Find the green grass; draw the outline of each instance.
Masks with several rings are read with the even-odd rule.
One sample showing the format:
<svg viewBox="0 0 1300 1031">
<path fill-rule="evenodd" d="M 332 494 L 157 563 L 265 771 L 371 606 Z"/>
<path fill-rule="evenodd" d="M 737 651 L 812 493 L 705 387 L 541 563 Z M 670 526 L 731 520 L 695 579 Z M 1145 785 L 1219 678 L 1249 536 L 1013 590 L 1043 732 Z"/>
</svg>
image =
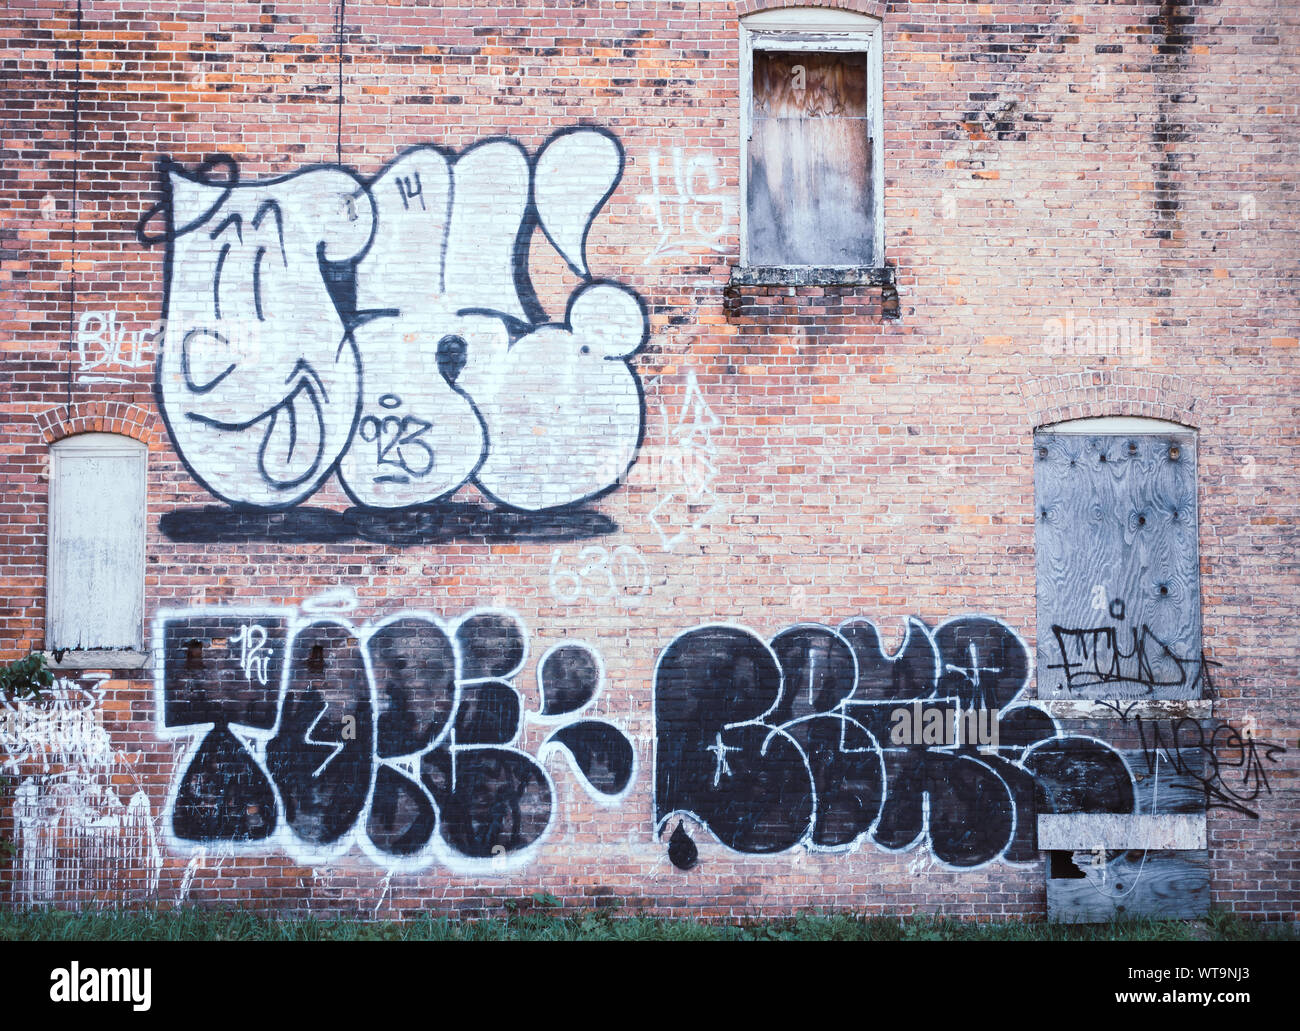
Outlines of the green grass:
<svg viewBox="0 0 1300 1031">
<path fill-rule="evenodd" d="M 546 900 L 520 899 L 505 917 L 464 920 L 424 915 L 402 922 L 369 922 L 345 919 L 278 918 L 236 909 L 179 908 L 123 913 L 40 910 L 0 914 L 0 940 L 88 941 L 176 940 L 456 940 L 460 941 L 515 940 L 724 940 L 728 941 L 795 940 L 905 941 L 909 940 L 984 941 L 1159 940 L 1297 940 L 1297 925 L 1255 923 L 1223 912 L 1201 921 L 1130 920 L 1103 925 L 1069 926 L 1036 921 L 981 923 L 942 918 L 861 917 L 848 914 L 811 914 L 782 919 L 721 923 L 673 920 L 599 910 L 561 916 L 546 910 Z"/>
</svg>

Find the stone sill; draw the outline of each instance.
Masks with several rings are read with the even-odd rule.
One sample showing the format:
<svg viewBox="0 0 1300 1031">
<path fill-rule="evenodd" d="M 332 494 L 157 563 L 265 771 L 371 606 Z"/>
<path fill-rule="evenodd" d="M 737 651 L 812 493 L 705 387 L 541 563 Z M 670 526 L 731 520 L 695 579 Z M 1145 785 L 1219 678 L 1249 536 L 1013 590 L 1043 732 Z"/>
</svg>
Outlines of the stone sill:
<svg viewBox="0 0 1300 1031">
<path fill-rule="evenodd" d="M 150 657 L 145 653 L 131 649 L 87 649 L 74 651 L 64 651 L 61 659 L 56 658 L 55 653 L 50 651 L 40 652 L 50 669 L 55 671 L 114 670 L 139 669 L 147 665 Z"/>
<path fill-rule="evenodd" d="M 736 287 L 759 286 L 894 286 L 894 266 L 732 266 L 729 286 Z"/>
<path fill-rule="evenodd" d="M 1075 813 L 1071 814 L 1040 814 L 1037 819 L 1037 843 L 1040 851 L 1113 850 L 1145 849 L 1150 850 L 1201 850 L 1207 847 L 1206 814 L 1136 814 Z"/>
</svg>

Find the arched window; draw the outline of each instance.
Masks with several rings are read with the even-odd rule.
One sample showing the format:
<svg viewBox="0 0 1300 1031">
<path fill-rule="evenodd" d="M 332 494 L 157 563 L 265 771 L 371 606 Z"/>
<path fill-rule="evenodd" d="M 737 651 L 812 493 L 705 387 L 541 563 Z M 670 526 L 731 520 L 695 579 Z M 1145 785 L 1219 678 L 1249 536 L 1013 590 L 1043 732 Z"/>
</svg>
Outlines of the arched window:
<svg viewBox="0 0 1300 1031">
<path fill-rule="evenodd" d="M 47 588 L 46 646 L 60 666 L 137 666 L 143 659 L 143 623 L 146 487 L 146 446 L 130 437 L 109 433 L 85 433 L 61 439 L 51 446 Z"/>
</svg>

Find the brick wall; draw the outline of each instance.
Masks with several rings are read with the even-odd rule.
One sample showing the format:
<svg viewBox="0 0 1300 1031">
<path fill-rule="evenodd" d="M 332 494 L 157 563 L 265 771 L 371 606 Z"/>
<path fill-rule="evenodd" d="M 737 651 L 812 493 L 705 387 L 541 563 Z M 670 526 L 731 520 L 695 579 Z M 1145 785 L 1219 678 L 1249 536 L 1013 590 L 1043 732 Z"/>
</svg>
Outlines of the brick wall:
<svg viewBox="0 0 1300 1031">
<path fill-rule="evenodd" d="M 791 626 L 870 619 L 893 649 L 912 615 L 933 627 L 970 612 L 996 619 L 1035 652 L 1034 429 L 1067 418 L 1120 415 L 1166 419 L 1197 430 L 1203 652 L 1216 663 L 1214 717 L 1287 748 L 1261 762 L 1268 783 L 1237 809 L 1209 808 L 1210 900 L 1250 916 L 1294 918 L 1296 907 L 1297 405 L 1295 12 L 1273 2 L 847 3 L 883 21 L 885 258 L 895 285 L 729 285 L 740 252 L 740 17 L 763 4 L 626 2 L 374 4 L 338 4 L 15 3 L 5 9 L 3 202 L 4 500 L 0 505 L 1 657 L 44 647 L 48 444 L 79 431 L 122 432 L 148 442 L 146 625 L 152 665 L 64 691 L 62 705 L 99 714 L 94 754 L 36 734 L 13 768 L 39 790 L 45 829 L 61 805 L 114 820 L 115 838 L 9 868 L 5 891 L 22 902 L 160 898 L 393 916 L 429 908 L 478 913 L 532 892 L 681 914 L 743 915 L 813 906 L 990 917 L 1044 913 L 1044 858 L 960 843 L 1008 811 L 1033 822 L 1033 782 L 990 804 L 986 784 L 959 778 L 943 813 L 950 849 L 861 833 L 838 852 L 785 844 L 758 796 L 799 804 L 796 787 L 743 753 L 700 774 L 748 779 L 713 819 L 657 805 L 673 778 L 656 718 L 656 662 L 685 631 L 707 624 L 746 626 L 760 646 Z M 241 202 L 245 285 L 260 202 L 270 196 L 285 217 L 266 311 L 249 314 L 247 292 L 226 297 L 263 336 L 221 349 L 186 307 L 219 260 L 208 222 L 187 234 L 181 211 Z M 377 225 L 417 199 L 380 175 L 401 155 L 424 144 L 421 188 L 451 211 L 383 251 L 338 204 L 347 193 Z M 431 505 L 386 483 L 376 504 L 357 499 L 362 457 L 409 479 L 423 469 L 422 439 L 453 464 Z M 327 257 L 364 258 L 361 292 L 404 314 L 352 321 L 313 261 L 323 240 Z M 308 627 L 266 645 L 275 673 L 259 699 L 235 643 L 244 623 L 194 629 L 228 607 L 262 628 Z M 401 612 L 425 613 L 414 654 L 425 680 L 384 662 L 376 627 Z M 523 253 L 515 244 L 530 186 L 585 243 L 536 229 Z M 561 644 L 579 645 L 551 678 L 592 701 L 567 715 L 542 696 L 541 658 Z M 188 620 L 211 656 L 193 671 L 165 649 L 167 619 Z M 198 201 L 172 191 L 170 233 L 160 162 L 192 177 L 211 155 Z M 311 722 L 321 698 L 353 717 L 358 738 Z M 689 870 L 669 860 L 669 839 L 681 820 L 699 855 Z M 726 848 L 726 819 L 755 830 L 761 848 Z M 246 433 L 217 429 L 261 417 L 306 383 L 293 405 Z M 241 186 L 312 167 L 328 166 L 260 194 Z M 757 672 L 739 722 L 765 715 Z M 419 423 L 383 422 L 400 392 Z M 69 855 L 99 850 L 101 866 L 70 873 Z M 711 699 L 733 655 L 693 688 Z M 860 773 L 875 806 L 887 792 L 879 773 Z M 1220 753 L 1224 781 L 1252 773 Z M 1141 346 L 1110 347 L 1118 324 Z M 464 378 L 436 377 L 440 353 Z M 294 378 L 302 354 L 319 378 Z"/>
</svg>

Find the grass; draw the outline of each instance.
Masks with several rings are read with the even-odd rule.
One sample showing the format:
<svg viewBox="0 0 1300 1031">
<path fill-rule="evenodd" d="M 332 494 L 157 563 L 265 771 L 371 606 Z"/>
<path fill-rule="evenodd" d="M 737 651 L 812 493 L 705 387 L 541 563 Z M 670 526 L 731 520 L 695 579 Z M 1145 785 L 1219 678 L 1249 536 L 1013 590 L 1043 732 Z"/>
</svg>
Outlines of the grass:
<svg viewBox="0 0 1300 1031">
<path fill-rule="evenodd" d="M 519 900 L 505 917 L 464 920 L 424 914 L 403 922 L 308 918 L 279 918 L 237 909 L 180 908 L 130 912 L 33 910 L 0 914 L 0 940 L 89 941 L 273 940 L 278 941 L 411 940 L 497 941 L 501 940 L 554 941 L 718 940 L 731 941 L 786 940 L 891 941 L 926 940 L 961 941 L 1184 941 L 1296 940 L 1300 935 L 1295 924 L 1263 924 L 1218 911 L 1201 921 L 1129 920 L 1101 925 L 1060 925 L 1037 921 L 981 923 L 934 917 L 865 917 L 848 914 L 808 914 L 788 918 L 725 923 L 660 918 L 596 910 L 560 916 L 536 898 Z"/>
</svg>

